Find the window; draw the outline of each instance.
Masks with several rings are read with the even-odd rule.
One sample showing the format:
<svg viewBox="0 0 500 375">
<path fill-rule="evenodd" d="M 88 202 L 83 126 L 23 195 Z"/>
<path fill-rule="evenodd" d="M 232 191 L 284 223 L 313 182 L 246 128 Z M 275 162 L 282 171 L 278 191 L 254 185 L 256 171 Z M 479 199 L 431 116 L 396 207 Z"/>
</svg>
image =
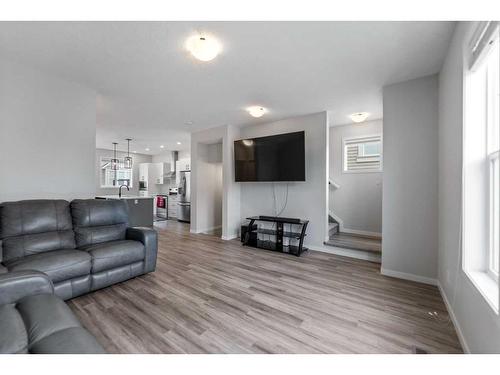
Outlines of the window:
<svg viewBox="0 0 500 375">
<path fill-rule="evenodd" d="M 499 35 L 493 40 L 493 45 L 486 61 L 487 111 L 488 111 L 487 118 L 488 129 L 487 140 L 487 159 L 489 179 L 489 250 L 488 259 L 489 267 L 488 271 L 493 278 L 498 281 L 499 271 L 499 234 L 500 226 L 499 213 L 500 201 L 499 180 L 500 176 L 499 171 L 500 127 L 499 106 L 500 102 L 499 83 L 500 77 L 499 72 L 500 66 Z"/>
<path fill-rule="evenodd" d="M 381 172 L 382 168 L 382 146 L 381 135 L 374 136 L 349 138 L 343 140 L 344 157 L 343 162 L 343 171 L 351 173 L 352 172 L 362 173 L 371 172 Z"/>
<path fill-rule="evenodd" d="M 100 180 L 101 188 L 107 188 L 118 187 L 124 184 L 132 188 L 132 169 L 124 169 L 124 161 L 120 160 L 118 170 L 111 170 L 111 157 L 102 157 L 100 161 Z"/>
<path fill-rule="evenodd" d="M 474 284 L 498 314 L 499 265 L 500 195 L 499 183 L 500 175 L 499 147 L 500 143 L 500 119 L 499 115 L 500 99 L 499 93 L 500 79 L 500 63 L 499 30 L 497 22 L 481 22 L 471 41 L 465 85 L 465 116 L 463 142 L 463 234 L 463 269 Z"/>
</svg>

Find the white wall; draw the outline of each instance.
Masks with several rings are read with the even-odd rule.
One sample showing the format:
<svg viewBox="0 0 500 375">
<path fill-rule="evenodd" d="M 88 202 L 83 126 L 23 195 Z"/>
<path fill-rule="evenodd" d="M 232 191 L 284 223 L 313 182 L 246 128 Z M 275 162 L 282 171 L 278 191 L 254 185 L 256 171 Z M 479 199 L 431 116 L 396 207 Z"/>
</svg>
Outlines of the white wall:
<svg viewBox="0 0 500 375">
<path fill-rule="evenodd" d="M 113 150 L 101 149 L 96 149 L 95 152 L 96 156 L 95 179 L 96 183 L 95 188 L 95 195 L 110 195 L 118 193 L 118 187 L 114 188 L 101 188 L 100 173 L 101 157 L 111 157 L 114 155 Z M 133 167 L 132 186 L 128 192 L 125 188 L 121 190 L 124 194 L 137 195 L 139 194 L 139 164 L 144 163 L 152 163 L 152 155 L 136 154 L 131 154 L 133 161 Z M 122 159 L 128 154 L 125 152 L 117 152 L 117 158 Z"/>
<path fill-rule="evenodd" d="M 329 147 L 330 151 L 329 175 L 331 180 L 338 184 L 341 188 L 337 189 L 329 186 L 329 210 L 342 220 L 344 229 L 381 234 L 382 230 L 382 172 L 358 173 L 344 173 L 342 164 L 343 144 L 343 138 L 377 135 L 382 135 L 382 120 L 375 121 L 369 121 L 359 124 L 352 124 L 330 127 Z"/>
<path fill-rule="evenodd" d="M 0 201 L 42 198 L 59 198 L 68 199 L 93 197 L 95 193 L 96 92 L 85 87 L 19 64 L 1 60 L 0 68 Z"/>
<path fill-rule="evenodd" d="M 214 144 L 198 144 L 198 181 L 202 181 L 202 187 L 199 191 L 198 196 L 199 207 L 197 221 L 198 231 L 207 232 L 222 227 L 222 207 L 223 197 L 222 193 L 223 189 L 222 146 L 222 142 Z"/>
<path fill-rule="evenodd" d="M 204 184 L 206 183 L 203 173 L 203 156 L 198 153 L 200 144 L 204 145 L 218 143 L 222 143 L 222 177 L 223 181 L 222 204 L 222 239 L 231 239 L 238 236 L 240 223 L 240 185 L 235 182 L 234 175 L 234 158 L 233 154 L 234 146 L 233 142 L 239 135 L 239 128 L 229 125 L 225 125 L 196 132 L 191 134 L 191 231 L 197 233 L 205 231 L 204 213 L 206 201 L 203 195 Z"/>
<path fill-rule="evenodd" d="M 438 77 L 434 75 L 384 87 L 383 94 L 384 129 L 383 136 L 384 158 L 382 219 L 383 223 L 382 262 L 382 273 L 434 284 L 437 278 L 438 219 Z"/>
<path fill-rule="evenodd" d="M 495 314 L 462 270 L 461 263 L 460 225 L 461 207 L 462 161 L 463 87 L 463 47 L 468 44 L 470 35 L 474 28 L 474 23 L 460 22 L 455 31 L 454 36 L 439 78 L 439 265 L 439 282 L 441 289 L 449 304 L 449 308 L 455 318 L 455 324 L 466 350 L 475 353 L 500 353 L 500 317 Z"/>
<path fill-rule="evenodd" d="M 327 234 L 328 188 L 327 176 L 328 172 L 328 121 L 326 111 L 309 115 L 291 118 L 271 123 L 248 126 L 241 129 L 240 138 L 248 138 L 273 135 L 305 130 L 306 182 L 289 183 L 289 190 L 288 203 L 281 216 L 288 217 L 296 217 L 310 220 L 305 241 L 306 246 L 322 247 Z M 273 197 L 272 183 L 239 183 L 241 187 L 241 220 L 254 215 L 274 215 L 273 208 L 274 204 Z M 282 206 L 287 185 L 283 183 L 275 183 L 278 203 L 278 207 Z"/>
</svg>

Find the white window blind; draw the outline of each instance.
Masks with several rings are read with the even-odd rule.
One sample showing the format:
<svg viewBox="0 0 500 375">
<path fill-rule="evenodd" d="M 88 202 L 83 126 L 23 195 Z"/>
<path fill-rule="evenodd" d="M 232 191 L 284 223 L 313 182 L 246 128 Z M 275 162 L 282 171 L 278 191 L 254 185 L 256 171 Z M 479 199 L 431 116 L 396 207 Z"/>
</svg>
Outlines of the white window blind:
<svg viewBox="0 0 500 375">
<path fill-rule="evenodd" d="M 377 135 L 378 136 L 362 137 L 344 139 L 344 164 L 343 168 L 344 172 L 379 172 L 382 168 L 382 145 L 381 136 Z"/>
<path fill-rule="evenodd" d="M 479 22 L 478 26 L 473 36 L 469 45 L 469 69 L 473 71 L 477 69 L 481 65 L 481 61 L 489 54 L 490 50 L 494 43 L 495 36 L 498 34 L 499 22 L 497 21 L 483 21 Z"/>
</svg>

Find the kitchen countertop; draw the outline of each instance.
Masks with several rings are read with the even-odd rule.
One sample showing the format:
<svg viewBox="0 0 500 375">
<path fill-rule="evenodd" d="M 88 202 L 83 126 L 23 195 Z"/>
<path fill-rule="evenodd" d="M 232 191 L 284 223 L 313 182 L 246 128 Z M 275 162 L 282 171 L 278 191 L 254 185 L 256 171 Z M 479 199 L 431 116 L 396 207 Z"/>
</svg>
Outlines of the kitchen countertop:
<svg viewBox="0 0 500 375">
<path fill-rule="evenodd" d="M 101 196 L 97 196 L 94 198 L 105 199 L 114 199 L 118 200 L 118 199 L 122 200 L 131 199 L 153 199 L 156 195 L 147 196 L 129 195 L 123 195 L 120 197 L 117 195 L 99 195 Z"/>
</svg>

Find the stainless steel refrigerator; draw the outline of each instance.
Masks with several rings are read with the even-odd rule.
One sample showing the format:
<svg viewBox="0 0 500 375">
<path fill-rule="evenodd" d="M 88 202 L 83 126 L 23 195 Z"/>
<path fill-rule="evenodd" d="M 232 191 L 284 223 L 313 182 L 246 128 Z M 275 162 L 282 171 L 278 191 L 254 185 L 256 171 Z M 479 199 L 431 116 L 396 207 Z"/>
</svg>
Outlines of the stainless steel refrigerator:
<svg viewBox="0 0 500 375">
<path fill-rule="evenodd" d="M 186 222 L 190 222 L 190 171 L 180 171 L 180 184 L 178 188 L 178 192 L 179 200 L 177 210 L 177 217 L 178 221 Z"/>
</svg>

